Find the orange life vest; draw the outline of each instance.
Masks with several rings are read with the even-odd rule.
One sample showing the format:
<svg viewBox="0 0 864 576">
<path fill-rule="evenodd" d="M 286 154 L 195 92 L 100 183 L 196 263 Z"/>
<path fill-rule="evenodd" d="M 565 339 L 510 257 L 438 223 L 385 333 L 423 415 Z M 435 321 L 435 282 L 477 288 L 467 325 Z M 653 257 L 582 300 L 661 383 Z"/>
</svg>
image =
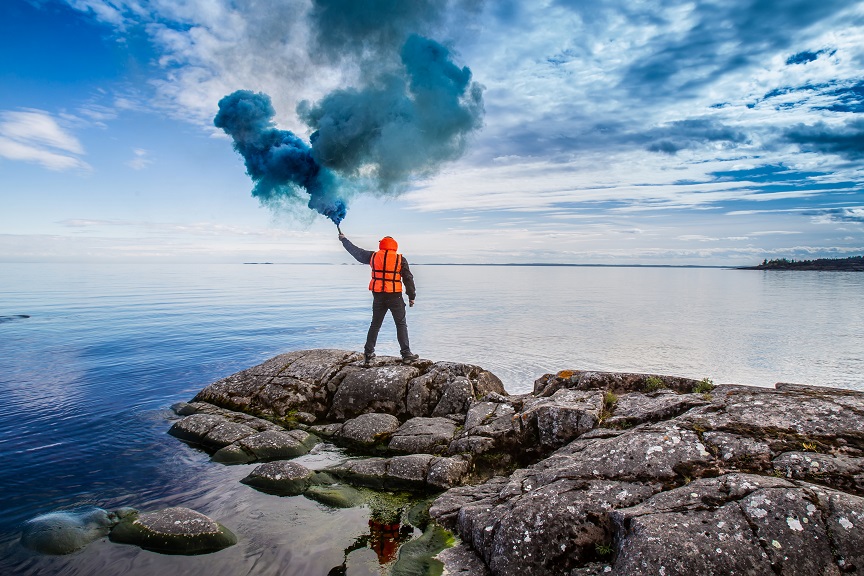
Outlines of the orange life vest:
<svg viewBox="0 0 864 576">
<path fill-rule="evenodd" d="M 401 271 L 402 256 L 394 251 L 388 250 L 379 250 L 373 254 L 370 262 L 372 276 L 369 286 L 369 290 L 375 292 L 402 293 Z"/>
</svg>

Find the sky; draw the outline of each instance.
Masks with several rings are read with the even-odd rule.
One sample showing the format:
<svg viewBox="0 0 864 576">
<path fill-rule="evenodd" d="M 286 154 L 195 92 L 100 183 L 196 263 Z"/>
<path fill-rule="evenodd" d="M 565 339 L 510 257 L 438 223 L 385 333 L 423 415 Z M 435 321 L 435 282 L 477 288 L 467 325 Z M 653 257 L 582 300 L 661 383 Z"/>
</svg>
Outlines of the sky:
<svg viewBox="0 0 864 576">
<path fill-rule="evenodd" d="M 359 246 L 372 249 L 383 235 L 393 235 L 411 263 L 531 263 L 748 266 L 772 258 L 845 257 L 864 254 L 864 1 L 849 0 L 719 0 L 715 1 L 563 0 L 3 0 L 0 9 L 0 262 L 173 261 L 352 262 L 337 240 L 334 223 L 307 206 L 307 189 L 278 182 L 279 195 L 262 198 L 250 161 L 235 149 L 235 139 L 213 123 L 223 98 L 240 90 L 268 95 L 273 113 L 262 127 L 293 135 L 348 208 L 341 229 Z M 408 53 L 417 37 L 433 48 L 440 70 Z"/>
</svg>

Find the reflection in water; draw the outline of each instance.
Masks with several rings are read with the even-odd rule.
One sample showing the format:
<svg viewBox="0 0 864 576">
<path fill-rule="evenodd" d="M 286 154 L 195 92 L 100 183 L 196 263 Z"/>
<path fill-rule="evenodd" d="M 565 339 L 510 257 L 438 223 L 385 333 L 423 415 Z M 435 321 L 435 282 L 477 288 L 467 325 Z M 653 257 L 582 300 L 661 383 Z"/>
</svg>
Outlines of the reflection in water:
<svg viewBox="0 0 864 576">
<path fill-rule="evenodd" d="M 408 525 L 400 525 L 400 523 L 387 523 L 370 517 L 369 522 L 369 533 L 358 537 L 345 551 L 343 563 L 328 572 L 328 576 L 346 576 L 348 557 L 351 553 L 357 550 L 368 548 L 374 551 L 377 557 L 379 565 L 384 566 L 394 561 L 400 544 L 412 538 L 414 534 L 414 528 Z"/>
</svg>

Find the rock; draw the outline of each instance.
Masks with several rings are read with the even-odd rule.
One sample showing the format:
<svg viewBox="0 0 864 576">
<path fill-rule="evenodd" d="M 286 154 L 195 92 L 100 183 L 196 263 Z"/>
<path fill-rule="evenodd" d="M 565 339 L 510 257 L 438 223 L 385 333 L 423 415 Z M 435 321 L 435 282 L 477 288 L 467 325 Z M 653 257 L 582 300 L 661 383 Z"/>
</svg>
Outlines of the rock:
<svg viewBox="0 0 864 576">
<path fill-rule="evenodd" d="M 702 436 L 705 446 L 721 460 L 724 465 L 736 465 L 745 469 L 753 470 L 768 469 L 771 457 L 771 450 L 767 444 L 747 437 L 723 432 L 704 432 Z"/>
<path fill-rule="evenodd" d="M 393 457 L 389 461 L 387 469 L 387 474 L 385 486 L 392 489 L 421 489 L 425 488 L 426 479 L 432 462 L 436 457 L 426 454 L 413 454 L 411 455 Z"/>
<path fill-rule="evenodd" d="M 226 422 L 224 418 L 220 416 L 205 414 L 194 414 L 184 418 L 172 425 L 168 432 L 171 435 L 183 440 L 193 442 L 202 443 L 207 434 L 217 426 Z"/>
<path fill-rule="evenodd" d="M 226 410 L 241 405 L 251 412 L 288 419 L 318 423 L 302 429 L 367 445 L 392 433 L 387 447 L 408 454 L 389 458 L 350 459 L 316 476 L 306 495 L 323 500 L 346 487 L 338 482 L 387 490 L 447 491 L 436 498 L 428 514 L 464 540 L 447 569 L 502 575 L 695 574 L 837 574 L 864 571 L 864 403 L 862 392 L 779 383 L 774 390 L 647 374 L 564 371 L 537 379 L 534 394 L 507 396 L 496 377 L 473 365 L 425 361 L 403 366 L 397 358 L 379 357 L 371 368 L 363 368 L 354 352 L 302 351 L 280 356 L 208 387 L 207 395 L 175 410 L 192 414 L 171 428 L 180 438 L 217 445 L 254 429 L 257 433 L 237 439 L 217 452 L 235 459 L 258 458 L 248 445 L 266 431 L 254 417 Z M 338 505 L 372 502 L 349 490 Z M 299 444 L 307 443 L 296 429 L 287 434 Z M 393 432 L 396 418 L 408 419 Z M 219 406 L 200 401 L 217 398 Z"/>
<path fill-rule="evenodd" d="M 21 542 L 25 547 L 43 554 L 61 555 L 71 553 L 98 539 L 108 535 L 111 529 L 123 518 L 137 512 L 131 508 L 123 508 L 110 512 L 101 508 L 91 506 L 45 514 L 26 521 L 22 528 Z"/>
<path fill-rule="evenodd" d="M 482 484 L 474 486 L 462 486 L 451 489 L 436 498 L 429 510 L 430 516 L 438 522 L 449 529 L 455 529 L 457 516 L 460 510 L 467 506 L 476 504 L 490 508 L 499 502 L 498 496 L 503 487 L 509 483 L 509 477 L 494 477 Z"/>
<path fill-rule="evenodd" d="M 664 390 L 650 394 L 644 394 L 636 392 L 620 396 L 615 406 L 613 415 L 604 421 L 604 426 L 629 426 L 673 418 L 695 407 L 710 404 L 701 394 L 678 394 L 671 390 Z"/>
<path fill-rule="evenodd" d="M 247 425 L 231 422 L 224 422 L 219 424 L 209 431 L 201 442 L 212 447 L 223 447 L 236 442 L 244 438 L 254 435 L 258 432 Z"/>
<path fill-rule="evenodd" d="M 700 382 L 693 379 L 662 375 L 608 372 L 600 372 L 576 370 L 562 370 L 555 374 L 547 374 L 534 381 L 534 396 L 543 397 L 550 396 L 562 389 L 587 390 L 607 390 L 618 394 L 632 392 L 644 392 L 650 390 L 652 382 L 658 382 L 664 387 L 680 393 L 690 393 Z"/>
<path fill-rule="evenodd" d="M 864 493 L 864 458 L 847 456 L 794 451 L 782 453 L 771 462 L 775 470 L 788 478 L 807 480 L 824 484 L 840 489 Z"/>
<path fill-rule="evenodd" d="M 408 381 L 420 374 L 417 368 L 400 364 L 367 367 L 349 366 L 344 371 L 344 375 L 334 396 L 328 418 L 338 420 L 355 417 L 365 413 L 376 412 L 400 416 L 406 414 L 405 401 Z"/>
<path fill-rule="evenodd" d="M 415 417 L 407 421 L 396 430 L 391 439 L 388 446 L 390 450 L 406 453 L 440 454 L 445 452 L 457 429 L 457 425 L 449 419 L 440 417 L 433 418 Z"/>
<path fill-rule="evenodd" d="M 455 410 L 463 414 L 469 405 L 465 402 L 490 393 L 495 393 L 506 396 L 502 383 L 497 377 L 477 366 L 447 362 L 436 362 L 421 375 L 411 380 L 408 384 L 406 405 L 409 414 L 416 417 L 423 417 L 445 415 Z"/>
<path fill-rule="evenodd" d="M 387 441 L 400 426 L 399 420 L 390 414 L 368 413 L 346 421 L 338 433 L 340 438 L 353 444 L 368 447 Z"/>
<path fill-rule="evenodd" d="M 303 493 L 309 486 L 314 473 L 300 464 L 288 461 L 275 461 L 258 466 L 247 476 L 241 480 L 241 482 L 264 491 L 284 495 L 297 495 Z"/>
<path fill-rule="evenodd" d="M 530 490 L 496 506 L 487 512 L 470 506 L 459 515 L 458 529 L 463 541 L 470 542 L 495 574 L 520 574 L 535 576 L 551 574 L 563 574 L 595 558 L 598 543 L 610 544 L 612 540 L 613 527 L 607 515 L 610 510 L 638 503 L 653 494 L 655 490 L 647 484 L 619 482 L 559 480 L 550 484 Z"/>
<path fill-rule="evenodd" d="M 492 576 L 485 564 L 478 557 L 471 548 L 463 543 L 460 543 L 439 553 L 435 558 L 439 560 L 444 566 L 444 574 L 451 576 Z"/>
<path fill-rule="evenodd" d="M 854 572 L 861 573 L 864 569 L 864 498 L 810 484 L 804 485 L 818 504 L 823 515 L 829 536 L 831 547 L 837 558 L 837 564 L 843 572 Z"/>
<path fill-rule="evenodd" d="M 550 396 L 527 402 L 520 418 L 524 426 L 530 427 L 530 435 L 538 438 L 541 445 L 550 448 L 558 448 L 598 425 L 600 415 L 604 405 L 604 398 L 602 392 L 561 389 Z"/>
<path fill-rule="evenodd" d="M 318 485 L 310 487 L 304 494 L 304 496 L 327 506 L 335 508 L 350 508 L 362 505 L 364 502 L 364 498 L 361 492 L 350 486 L 336 484 L 334 485 Z"/>
<path fill-rule="evenodd" d="M 787 385 L 781 390 L 741 386 L 723 385 L 712 391 L 712 404 L 690 410 L 676 419 L 684 425 L 710 431 L 728 432 L 764 441 L 775 451 L 786 451 L 800 449 L 803 442 L 821 444 L 825 447 L 853 447 L 859 450 L 864 449 L 864 394 L 825 388 Z"/>
<path fill-rule="evenodd" d="M 362 354 L 341 350 L 304 350 L 276 356 L 259 365 L 224 378 L 208 386 L 195 397 L 195 401 L 205 401 L 228 409 L 279 417 L 284 417 L 294 412 L 305 412 L 321 419 L 326 416 L 335 388 L 333 381 L 338 373 L 351 363 L 362 359 Z"/>
<path fill-rule="evenodd" d="M 445 490 L 460 485 L 468 474 L 470 467 L 470 463 L 467 458 L 460 456 L 452 457 L 438 458 L 431 460 L 426 479 L 427 485 L 436 489 Z"/>
<path fill-rule="evenodd" d="M 191 555 L 214 552 L 234 544 L 238 541 L 232 532 L 217 522 L 198 512 L 187 508 L 175 507 L 159 511 L 128 516 L 115 526 L 108 537 L 115 542 L 136 545 L 145 549 L 162 553 Z"/>
<path fill-rule="evenodd" d="M 463 376 L 459 376 L 444 386 L 441 396 L 432 413 L 433 417 L 451 414 L 465 414 L 470 406 L 471 402 L 475 399 L 475 393 L 474 388 L 468 378 Z"/>
<path fill-rule="evenodd" d="M 288 459 L 307 454 L 317 441 L 312 435 L 298 430 L 291 431 L 265 431 L 239 440 L 236 445 L 255 459 L 251 461 L 266 461 Z M 221 462 L 220 455 L 223 449 L 215 453 L 213 459 Z"/>
</svg>

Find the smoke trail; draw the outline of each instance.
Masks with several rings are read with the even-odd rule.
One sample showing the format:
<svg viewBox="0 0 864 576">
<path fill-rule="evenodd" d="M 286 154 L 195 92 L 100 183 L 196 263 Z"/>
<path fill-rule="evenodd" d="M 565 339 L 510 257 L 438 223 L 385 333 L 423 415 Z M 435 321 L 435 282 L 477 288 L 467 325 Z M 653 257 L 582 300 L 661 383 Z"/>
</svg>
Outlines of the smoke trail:
<svg viewBox="0 0 864 576">
<path fill-rule="evenodd" d="M 300 200 L 299 189 L 305 190 L 309 195 L 308 206 L 330 219 L 337 225 L 344 219 L 346 211 L 345 200 L 338 195 L 335 176 L 315 161 L 310 147 L 290 131 L 277 129 L 272 120 L 275 114 L 269 95 L 243 90 L 239 90 L 221 99 L 214 124 L 233 138 L 235 150 L 244 158 L 247 172 L 255 183 L 252 194 L 265 204 L 280 198 L 291 200 Z"/>
<path fill-rule="evenodd" d="M 291 132 L 277 129 L 273 122 L 274 111 L 268 95 L 242 90 L 229 95 L 219 101 L 219 111 L 213 123 L 234 138 L 234 147 L 245 159 L 247 171 L 255 183 L 253 194 L 265 203 L 278 199 L 301 200 L 301 190 L 309 194 L 308 206 L 339 224 L 346 213 L 345 189 L 368 190 L 372 184 L 382 193 L 400 193 L 410 178 L 432 174 L 443 162 L 457 158 L 463 153 L 468 135 L 481 127 L 483 113 L 482 86 L 472 81 L 470 69 L 455 65 L 448 49 L 435 41 L 411 34 L 401 49 L 401 70 L 382 74 L 364 89 L 351 88 L 334 91 L 316 104 L 301 101 L 297 111 L 301 119 L 313 130 L 309 145 Z"/>
</svg>

